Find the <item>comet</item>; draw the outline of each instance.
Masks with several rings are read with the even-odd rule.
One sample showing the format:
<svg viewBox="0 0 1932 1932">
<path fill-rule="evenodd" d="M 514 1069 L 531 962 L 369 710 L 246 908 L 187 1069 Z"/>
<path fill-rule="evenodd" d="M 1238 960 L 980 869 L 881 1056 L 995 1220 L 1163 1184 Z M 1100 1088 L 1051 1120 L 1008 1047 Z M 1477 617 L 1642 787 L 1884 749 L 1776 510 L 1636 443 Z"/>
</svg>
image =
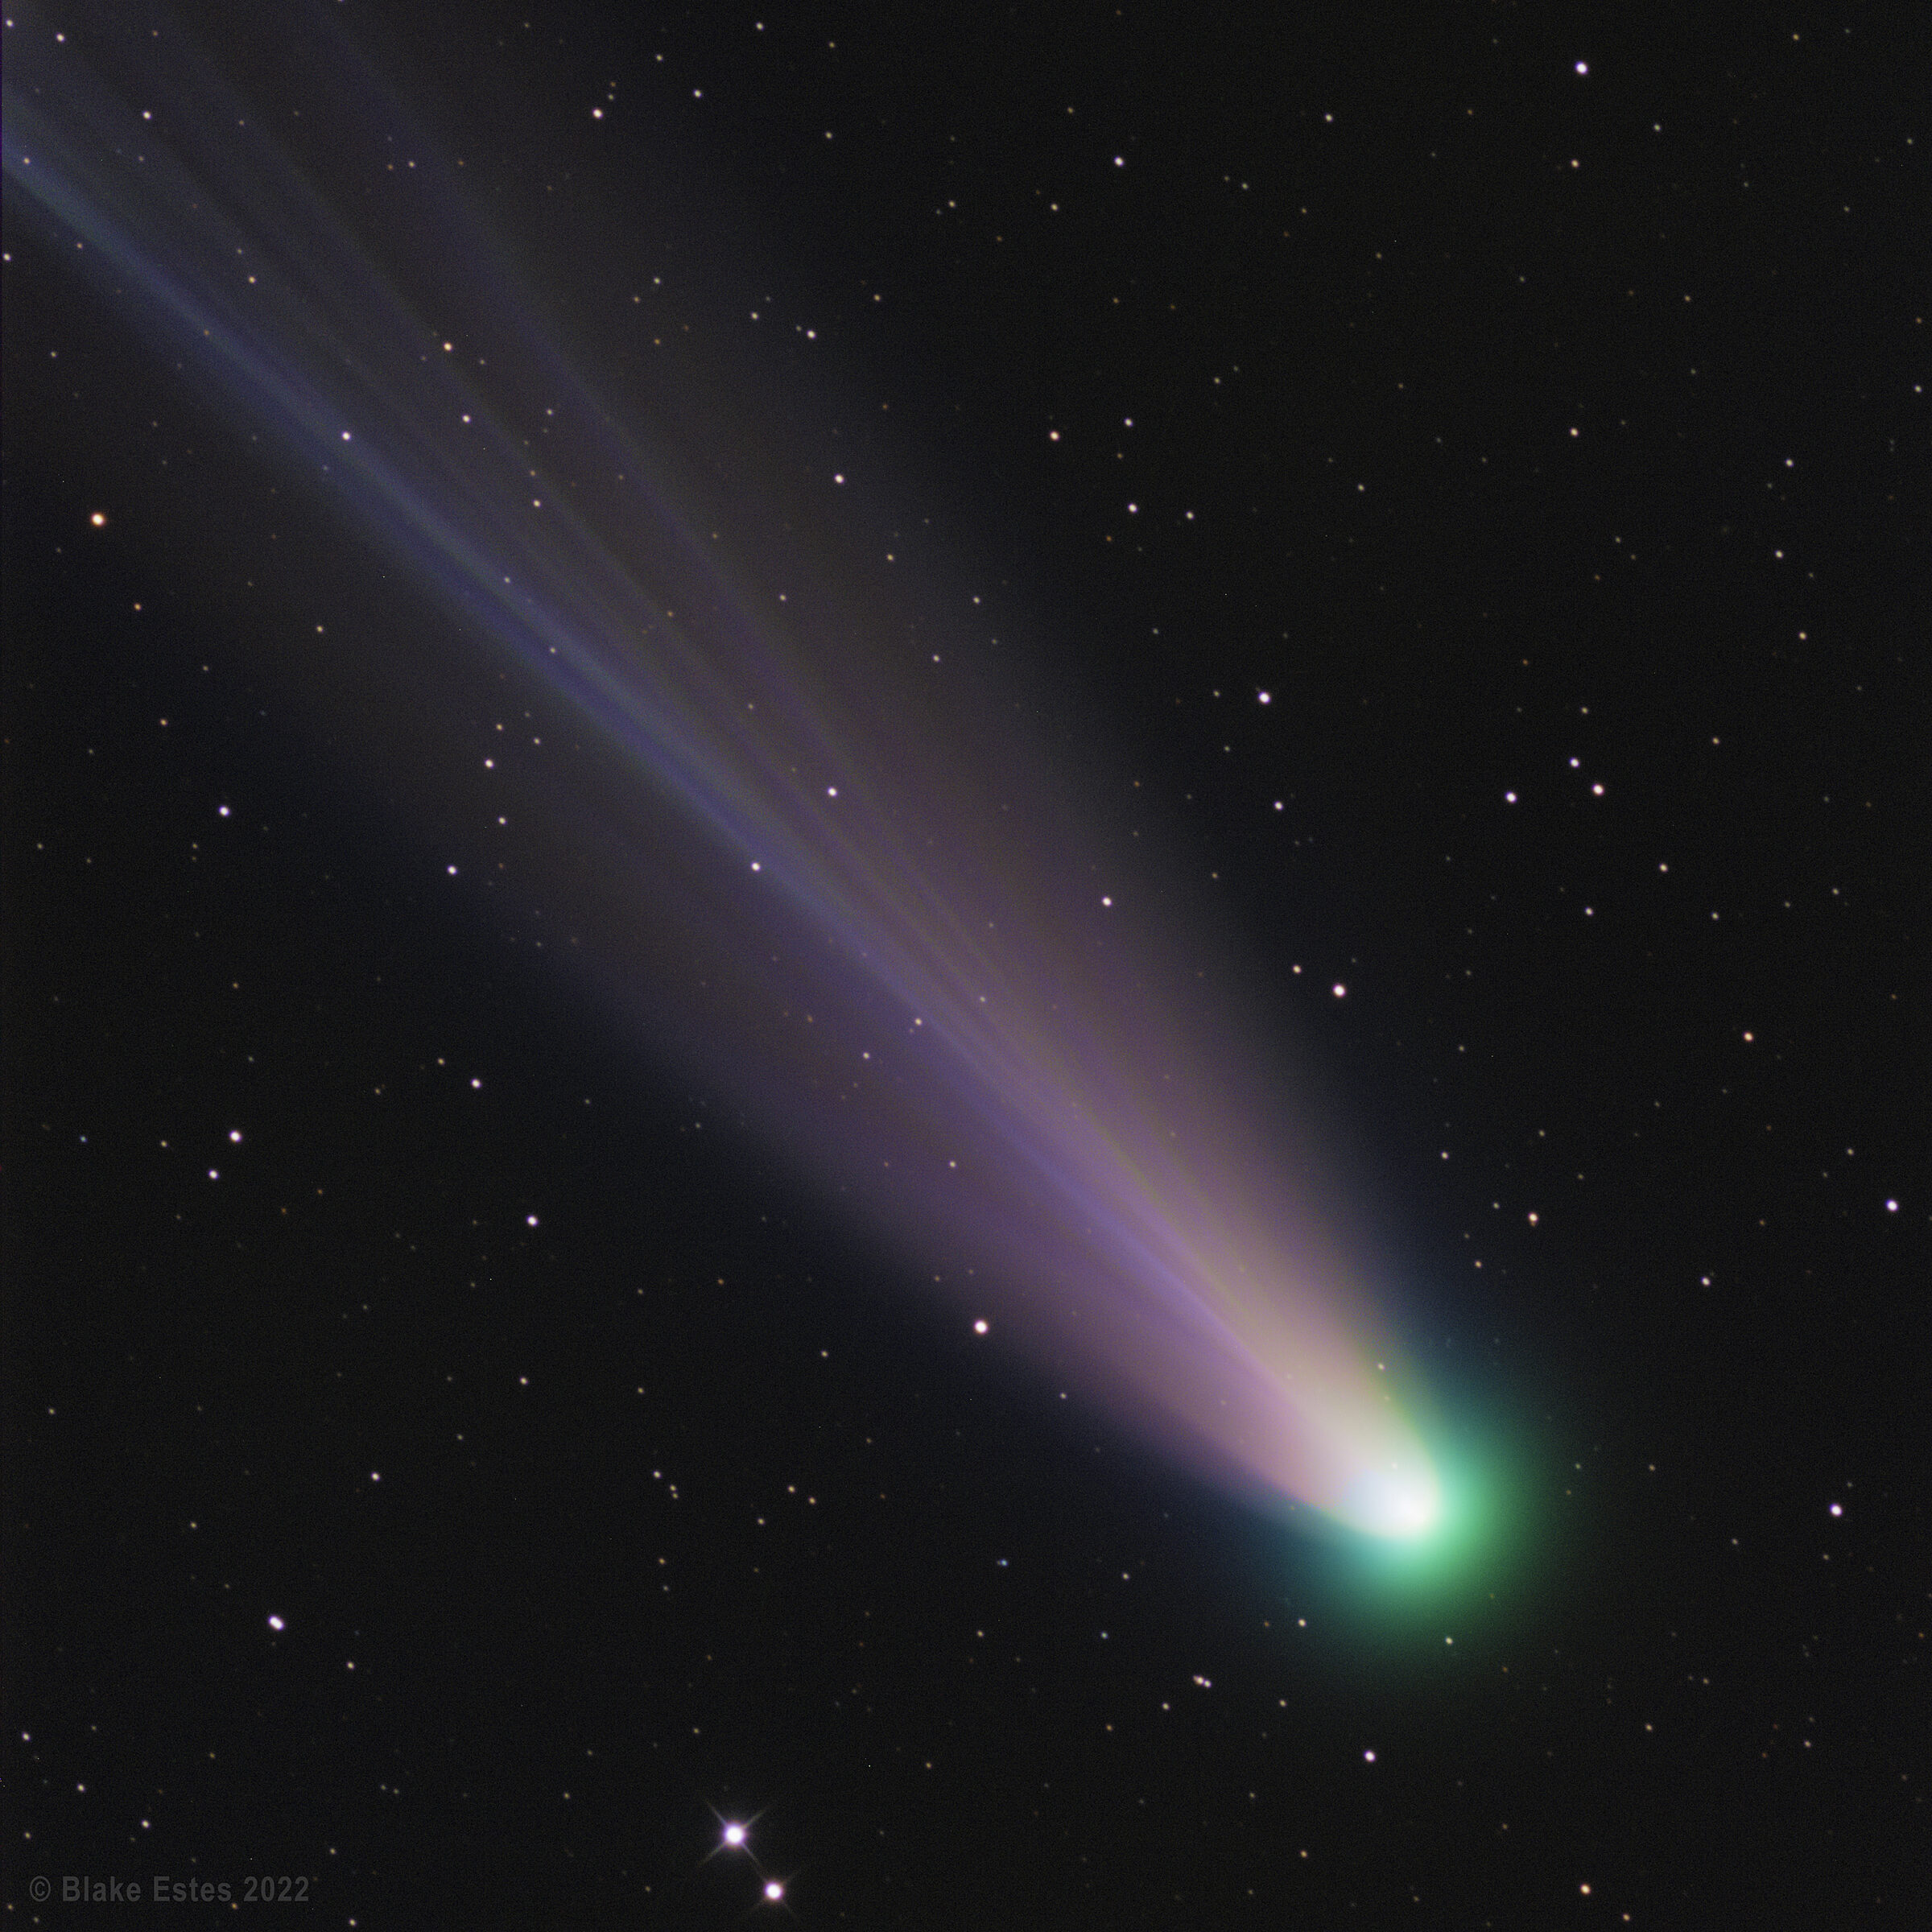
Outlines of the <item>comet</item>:
<svg viewBox="0 0 1932 1932">
<path fill-rule="evenodd" d="M 323 624 L 283 672 L 439 829 L 448 892 L 477 892 L 624 1020 L 642 1054 L 742 1122 L 894 1250 L 927 1292 L 1166 1452 L 1264 1507 L 1308 1510 L 1364 1538 L 1394 1544 L 1426 1538 L 1443 1519 L 1445 1493 L 1397 1381 L 1366 1273 L 1323 1208 L 1319 1137 L 1280 1084 L 1278 996 L 1273 997 L 1205 891 L 1148 854 L 1170 810 L 1137 791 L 1097 727 L 1091 733 L 1030 696 L 1022 664 L 1051 648 L 1023 620 L 990 617 L 972 560 L 915 547 L 920 486 L 897 461 L 848 439 L 836 465 L 745 402 L 778 379 L 755 345 L 696 366 L 661 359 L 666 298 L 641 291 L 605 322 L 594 362 L 546 320 L 467 187 L 338 27 L 317 16 L 303 85 L 334 100 L 345 131 L 328 175 L 278 142 L 282 121 L 182 31 L 63 53 L 10 43 L 4 110 L 10 230 L 30 232 L 261 454 L 266 473 L 355 535 L 380 572 L 440 621 L 441 642 L 341 641 Z M 410 151 L 372 196 L 363 102 L 384 99 L 384 155 Z M 611 342 L 646 374 L 614 394 L 591 371 Z M 142 101 L 175 101 L 165 126 L 143 118 Z"/>
</svg>

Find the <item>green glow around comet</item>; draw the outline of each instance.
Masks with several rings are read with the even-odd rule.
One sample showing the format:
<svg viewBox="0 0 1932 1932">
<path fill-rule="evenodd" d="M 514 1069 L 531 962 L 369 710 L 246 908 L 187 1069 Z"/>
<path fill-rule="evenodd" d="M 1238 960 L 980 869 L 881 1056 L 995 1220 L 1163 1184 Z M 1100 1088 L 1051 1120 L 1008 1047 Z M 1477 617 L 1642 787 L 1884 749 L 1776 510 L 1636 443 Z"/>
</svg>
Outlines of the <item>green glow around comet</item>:
<svg viewBox="0 0 1932 1932">
<path fill-rule="evenodd" d="M 1436 1509 L 1406 1534 L 1364 1534 L 1331 1520 L 1326 1534 L 1296 1563 L 1300 1583 L 1359 1633 L 1396 1644 L 1404 1653 L 1424 1637 L 1431 1648 L 1451 1632 L 1468 1636 L 1522 1616 L 1549 1580 L 1540 1574 L 1551 1527 L 1534 1501 L 1538 1487 L 1510 1432 L 1489 1425 L 1445 1426 L 1436 1423 L 1427 1447 L 1439 1485 Z"/>
</svg>

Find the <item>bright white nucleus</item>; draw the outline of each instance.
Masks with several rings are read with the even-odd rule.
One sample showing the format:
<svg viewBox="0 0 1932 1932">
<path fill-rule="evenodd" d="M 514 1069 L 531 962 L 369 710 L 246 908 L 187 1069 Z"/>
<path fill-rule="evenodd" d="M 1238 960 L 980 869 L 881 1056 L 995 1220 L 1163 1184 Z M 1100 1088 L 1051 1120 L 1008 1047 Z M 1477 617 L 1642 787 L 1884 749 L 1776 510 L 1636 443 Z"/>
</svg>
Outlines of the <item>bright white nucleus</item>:
<svg viewBox="0 0 1932 1932">
<path fill-rule="evenodd" d="M 1436 1525 L 1443 1512 L 1440 1487 L 1433 1469 L 1422 1463 L 1370 1469 L 1360 1474 L 1346 1489 L 1336 1513 L 1355 1527 L 1368 1534 L 1392 1539 L 1407 1539 L 1425 1534 Z"/>
</svg>

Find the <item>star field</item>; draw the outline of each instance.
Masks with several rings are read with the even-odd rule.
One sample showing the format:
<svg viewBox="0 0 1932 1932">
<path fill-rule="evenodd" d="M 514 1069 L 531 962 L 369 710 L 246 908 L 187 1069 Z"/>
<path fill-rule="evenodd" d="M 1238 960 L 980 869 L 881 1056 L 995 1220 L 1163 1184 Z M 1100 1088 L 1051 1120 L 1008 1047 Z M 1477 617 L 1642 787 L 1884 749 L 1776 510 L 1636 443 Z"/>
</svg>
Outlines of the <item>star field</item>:
<svg viewBox="0 0 1932 1932">
<path fill-rule="evenodd" d="M 8 15 L 4 451 L 8 1903 L 23 1923 L 72 1922 L 61 1884 L 300 1880 L 324 1923 L 1912 1926 L 1924 1922 L 1926 1652 L 1932 1615 L 1918 1443 L 1928 1280 L 1922 49 L 1847 10 L 1741 21 L 1108 8 L 933 19 L 903 10 L 296 10 L 279 35 L 217 6 Z M 1052 1295 L 1110 1336 L 1129 1319 L 1056 1266 L 1060 1225 L 1010 1180 L 1048 1138 L 1000 1137 L 955 1042 L 1005 1055 L 1051 1012 L 1069 1092 L 1110 1121 L 1173 1124 L 1214 1199 L 1245 1198 L 1264 1141 L 1284 1224 L 1340 1262 L 1364 1387 L 1426 1446 L 1443 1521 L 1416 1538 L 1338 1530 L 1305 1496 L 1251 1490 L 1151 1422 L 1039 1312 Z M 905 881 L 973 915 L 894 923 Z M 618 704 L 619 649 L 658 681 Z"/>
</svg>

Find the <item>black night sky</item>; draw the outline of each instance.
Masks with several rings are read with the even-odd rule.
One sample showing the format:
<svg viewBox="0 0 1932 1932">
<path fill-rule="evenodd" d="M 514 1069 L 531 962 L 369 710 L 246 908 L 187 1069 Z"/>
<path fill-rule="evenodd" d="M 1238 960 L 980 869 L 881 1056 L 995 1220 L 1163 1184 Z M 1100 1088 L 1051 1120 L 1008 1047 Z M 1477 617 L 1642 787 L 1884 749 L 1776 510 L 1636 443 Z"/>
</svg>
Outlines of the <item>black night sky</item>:
<svg viewBox="0 0 1932 1932">
<path fill-rule="evenodd" d="M 228 1923 L 232 1907 L 343 1926 L 1907 1927 L 1929 1924 L 1927 1294 L 1931 1280 L 1926 23 L 1905 10 L 1432 6 L 17 8 L 6 26 L 4 890 L 6 1905 L 18 1924 Z M 1156 925 L 1211 951 L 1426 1398 L 1476 1531 L 1392 1577 L 1158 1454 L 1107 1408 L 1065 1398 L 1054 1363 L 976 1333 L 913 1242 L 807 1157 L 841 1130 L 676 982 L 729 958 L 688 887 L 696 848 L 573 704 L 311 460 L 184 320 L 185 290 L 390 419 L 357 418 L 373 451 L 460 378 L 514 425 L 533 487 L 613 529 L 617 485 L 576 394 L 646 454 L 713 568 L 758 594 L 809 578 L 827 686 L 864 692 L 894 638 L 953 656 Z M 326 349 L 399 303 L 425 328 L 419 375 Z M 948 720 L 924 712 L 878 747 L 911 785 Z M 631 558 L 678 599 L 675 547 Z"/>
</svg>

